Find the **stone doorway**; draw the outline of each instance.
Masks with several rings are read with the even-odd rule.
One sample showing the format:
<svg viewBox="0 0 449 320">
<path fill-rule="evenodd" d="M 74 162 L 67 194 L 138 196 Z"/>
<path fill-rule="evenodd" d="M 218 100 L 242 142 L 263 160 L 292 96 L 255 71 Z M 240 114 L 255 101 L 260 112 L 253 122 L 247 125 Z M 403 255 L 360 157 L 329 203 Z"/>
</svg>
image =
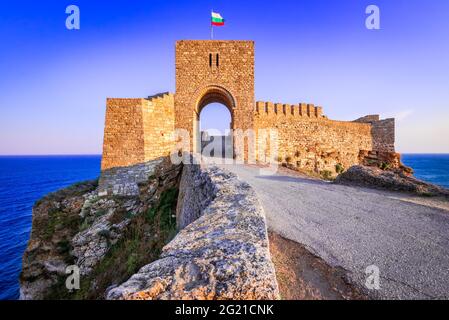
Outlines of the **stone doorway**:
<svg viewBox="0 0 449 320">
<path fill-rule="evenodd" d="M 206 157 L 221 158 L 225 158 L 232 159 L 234 155 L 233 139 L 232 132 L 232 117 L 230 112 L 225 105 L 217 103 L 212 103 L 205 106 L 199 116 L 199 122 L 201 145 L 201 154 Z"/>
<path fill-rule="evenodd" d="M 205 92 L 200 99 L 195 110 L 194 139 L 194 148 L 195 152 L 200 153 L 205 157 L 224 158 L 234 158 L 234 148 L 233 141 L 234 117 L 233 117 L 235 105 L 232 95 L 224 89 L 219 87 L 210 87 Z"/>
</svg>

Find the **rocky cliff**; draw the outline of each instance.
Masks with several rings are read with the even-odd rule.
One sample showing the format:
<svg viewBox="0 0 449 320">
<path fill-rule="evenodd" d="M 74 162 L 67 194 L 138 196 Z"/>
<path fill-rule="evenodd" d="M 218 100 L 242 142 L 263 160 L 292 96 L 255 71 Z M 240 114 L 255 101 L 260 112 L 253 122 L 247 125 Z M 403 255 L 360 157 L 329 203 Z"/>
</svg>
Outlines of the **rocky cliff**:
<svg viewBox="0 0 449 320">
<path fill-rule="evenodd" d="M 168 159 L 158 159 L 141 165 L 104 171 L 99 181 L 82 183 L 49 195 L 37 202 L 33 209 L 33 228 L 28 247 L 23 258 L 23 270 L 21 276 L 21 299 L 266 299 L 275 299 L 279 296 L 275 273 L 270 254 L 264 213 L 252 189 L 233 175 L 216 168 L 202 168 L 197 165 L 173 166 Z M 66 288 L 67 266 L 76 266 L 80 272 L 80 288 L 72 290 Z"/>
<path fill-rule="evenodd" d="M 119 284 L 128 278 L 144 265 L 158 258 L 163 246 L 171 240 L 176 233 L 176 224 L 175 213 L 181 166 L 173 166 L 166 160 L 160 159 L 148 163 L 144 166 L 137 166 L 121 169 L 117 172 L 104 172 L 100 181 L 82 183 L 46 196 L 35 204 L 33 211 L 33 223 L 31 237 L 23 259 L 21 279 L 21 299 L 102 299 L 107 288 Z M 81 282 L 80 290 L 68 291 L 65 284 L 67 276 L 66 268 L 73 265 L 79 267 Z"/>
</svg>

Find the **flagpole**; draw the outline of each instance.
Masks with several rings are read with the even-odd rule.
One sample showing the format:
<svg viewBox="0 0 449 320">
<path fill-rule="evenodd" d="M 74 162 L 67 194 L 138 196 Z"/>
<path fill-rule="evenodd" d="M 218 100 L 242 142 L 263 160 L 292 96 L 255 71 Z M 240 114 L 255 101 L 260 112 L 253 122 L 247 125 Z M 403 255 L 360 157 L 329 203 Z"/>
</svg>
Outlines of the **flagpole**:
<svg viewBox="0 0 449 320">
<path fill-rule="evenodd" d="M 211 23 L 211 40 L 213 40 L 214 33 L 213 32 L 213 28 L 212 19 L 210 23 Z M 212 18 L 213 9 L 211 11 L 211 16 Z"/>
</svg>

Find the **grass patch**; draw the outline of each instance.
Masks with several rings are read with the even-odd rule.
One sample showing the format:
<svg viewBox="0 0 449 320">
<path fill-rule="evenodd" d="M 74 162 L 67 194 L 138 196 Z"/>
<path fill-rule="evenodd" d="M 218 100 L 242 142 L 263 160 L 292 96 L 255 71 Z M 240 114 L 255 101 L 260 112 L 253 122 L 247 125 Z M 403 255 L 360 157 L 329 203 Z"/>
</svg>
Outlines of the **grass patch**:
<svg viewBox="0 0 449 320">
<path fill-rule="evenodd" d="M 36 201 L 35 206 L 39 205 L 46 201 L 51 201 L 60 202 L 65 199 L 73 197 L 80 196 L 93 191 L 98 187 L 98 179 L 95 180 L 87 181 L 77 183 L 70 186 L 64 189 L 51 193 Z"/>
<path fill-rule="evenodd" d="M 48 213 L 48 219 L 44 228 L 43 235 L 45 240 L 51 240 L 56 231 L 64 229 L 66 230 L 70 230 L 72 233 L 77 231 L 79 228 L 81 220 L 77 214 L 69 214 L 65 212 L 60 211 L 56 209 L 50 209 Z"/>
<path fill-rule="evenodd" d="M 340 174 L 344 173 L 345 169 L 343 165 L 340 163 L 338 163 L 335 168 L 336 169 L 336 173 L 339 174 Z"/>
<path fill-rule="evenodd" d="M 131 222 L 127 228 L 122 239 L 113 246 L 104 258 L 96 267 L 90 276 L 81 280 L 81 289 L 72 293 L 65 289 L 65 280 L 58 283 L 47 298 L 50 299 L 72 299 L 76 300 L 93 299 L 103 299 L 106 289 L 113 284 L 119 284 L 127 280 L 142 267 L 158 259 L 164 246 L 173 239 L 176 234 L 176 220 L 175 216 L 178 193 L 178 188 L 173 188 L 162 193 L 158 204 L 147 211 L 146 213 L 134 216 Z M 124 217 L 127 211 L 123 210 L 120 214 Z"/>
<path fill-rule="evenodd" d="M 391 167 L 392 166 L 388 163 L 382 162 L 379 166 L 380 169 L 386 171 L 390 169 Z"/>
<path fill-rule="evenodd" d="M 334 180 L 332 172 L 328 170 L 324 170 L 320 172 L 321 178 L 328 181 L 332 181 Z"/>
</svg>

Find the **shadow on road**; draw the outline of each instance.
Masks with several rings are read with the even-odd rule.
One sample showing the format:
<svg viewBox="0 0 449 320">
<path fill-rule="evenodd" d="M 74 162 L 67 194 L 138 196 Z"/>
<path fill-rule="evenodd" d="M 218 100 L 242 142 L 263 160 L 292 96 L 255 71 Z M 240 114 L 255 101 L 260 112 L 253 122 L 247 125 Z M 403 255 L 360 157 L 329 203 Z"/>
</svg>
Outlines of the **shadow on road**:
<svg viewBox="0 0 449 320">
<path fill-rule="evenodd" d="M 287 182 L 291 182 L 303 184 L 308 184 L 324 186 L 322 185 L 327 185 L 331 184 L 328 182 L 317 180 L 315 180 L 304 178 L 287 176 L 283 175 L 274 175 L 270 176 L 255 176 L 256 179 L 260 179 L 276 181 Z"/>
</svg>

